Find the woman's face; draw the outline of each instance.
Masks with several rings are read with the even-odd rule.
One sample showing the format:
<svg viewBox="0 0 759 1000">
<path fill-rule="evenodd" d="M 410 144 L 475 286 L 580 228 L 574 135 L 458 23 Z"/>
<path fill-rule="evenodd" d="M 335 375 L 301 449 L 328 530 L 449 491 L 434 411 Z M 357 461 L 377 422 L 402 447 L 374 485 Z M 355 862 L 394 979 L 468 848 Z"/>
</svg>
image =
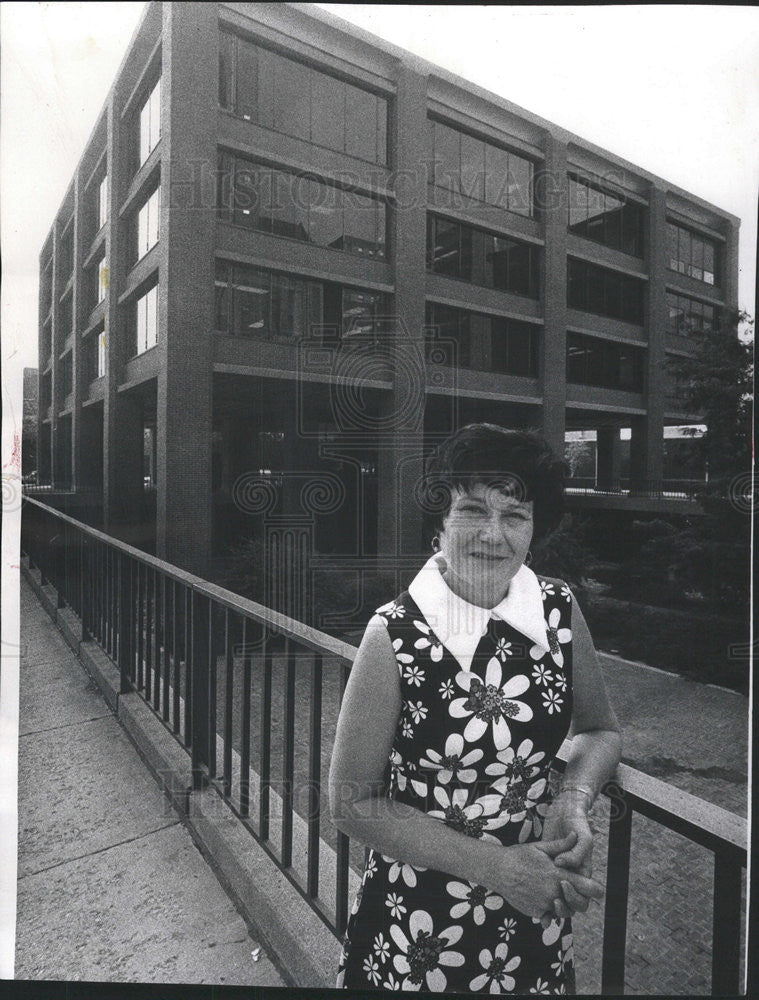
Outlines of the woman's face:
<svg viewBox="0 0 759 1000">
<path fill-rule="evenodd" d="M 448 564 L 444 576 L 453 591 L 471 603 L 492 607 L 500 601 L 507 591 L 509 582 L 525 561 L 533 535 L 533 502 L 522 500 L 512 492 L 481 484 L 474 484 L 467 490 L 454 489 L 450 511 L 444 521 L 440 536 L 441 552 Z"/>
</svg>

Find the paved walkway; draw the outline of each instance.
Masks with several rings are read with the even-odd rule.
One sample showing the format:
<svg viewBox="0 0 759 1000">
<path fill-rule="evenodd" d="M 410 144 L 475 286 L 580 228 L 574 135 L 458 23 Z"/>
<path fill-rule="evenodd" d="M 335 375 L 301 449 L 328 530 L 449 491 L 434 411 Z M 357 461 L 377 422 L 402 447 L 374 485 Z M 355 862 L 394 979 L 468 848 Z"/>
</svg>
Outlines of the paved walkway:
<svg viewBox="0 0 759 1000">
<path fill-rule="evenodd" d="M 257 962 L 251 954 L 261 947 L 208 866 L 121 727 L 25 581 L 21 584 L 22 654 L 20 673 L 19 768 L 19 847 L 16 979 L 43 979 L 283 986 L 285 982 L 263 949 Z"/>
</svg>

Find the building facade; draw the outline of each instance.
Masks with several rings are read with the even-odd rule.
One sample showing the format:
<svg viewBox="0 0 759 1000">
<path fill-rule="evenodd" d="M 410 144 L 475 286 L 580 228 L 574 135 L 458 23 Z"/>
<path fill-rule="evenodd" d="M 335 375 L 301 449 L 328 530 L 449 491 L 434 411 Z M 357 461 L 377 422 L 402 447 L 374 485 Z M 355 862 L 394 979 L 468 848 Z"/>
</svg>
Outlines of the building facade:
<svg viewBox="0 0 759 1000">
<path fill-rule="evenodd" d="M 146 9 L 40 254 L 39 481 L 97 497 L 105 527 L 181 566 L 204 572 L 212 555 L 265 520 L 276 551 L 306 550 L 349 563 L 351 558 L 419 557 L 426 516 L 419 489 L 425 451 L 456 425 L 474 420 L 541 429 L 560 453 L 568 432 L 595 432 L 598 485 L 619 481 L 621 428 L 629 428 L 629 478 L 632 488 L 662 489 L 665 427 L 699 419 L 682 411 L 665 360 L 692 352 L 691 330 L 713 323 L 737 305 L 738 219 L 552 124 L 307 4 L 151 3 Z"/>
</svg>

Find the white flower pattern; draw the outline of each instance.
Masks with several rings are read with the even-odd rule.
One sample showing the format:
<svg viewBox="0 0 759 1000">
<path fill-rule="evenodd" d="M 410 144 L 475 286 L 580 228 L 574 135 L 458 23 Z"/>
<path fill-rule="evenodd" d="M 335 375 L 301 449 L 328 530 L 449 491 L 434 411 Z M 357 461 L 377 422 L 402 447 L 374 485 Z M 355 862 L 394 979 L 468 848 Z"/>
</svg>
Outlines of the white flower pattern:
<svg viewBox="0 0 759 1000">
<path fill-rule="evenodd" d="M 507 719 L 518 722 L 526 722 L 532 719 L 533 711 L 527 703 L 516 699 L 528 690 L 531 681 L 522 673 L 503 681 L 502 665 L 496 657 L 492 657 L 487 664 L 484 684 L 472 671 L 460 671 L 456 676 L 456 683 L 467 693 L 467 697 L 454 699 L 449 706 L 450 716 L 460 719 L 471 717 L 464 730 L 463 737 L 468 742 L 477 742 L 491 726 L 496 750 L 505 749 L 511 743 L 511 732 Z"/>
<path fill-rule="evenodd" d="M 443 645 L 408 592 L 379 609 L 389 632 L 403 692 L 402 713 L 389 757 L 389 795 L 468 836 L 508 846 L 540 838 L 550 799 L 547 779 L 555 750 L 568 731 L 571 701 L 571 594 L 561 582 L 542 580 L 540 590 L 546 633 L 542 646 L 495 613 L 467 670 L 461 668 L 451 650 Z M 564 993 L 572 960 L 571 921 L 534 920 L 511 909 L 506 899 L 482 885 L 371 851 L 351 913 L 339 966 L 338 985 L 353 989 L 536 994 Z"/>
</svg>

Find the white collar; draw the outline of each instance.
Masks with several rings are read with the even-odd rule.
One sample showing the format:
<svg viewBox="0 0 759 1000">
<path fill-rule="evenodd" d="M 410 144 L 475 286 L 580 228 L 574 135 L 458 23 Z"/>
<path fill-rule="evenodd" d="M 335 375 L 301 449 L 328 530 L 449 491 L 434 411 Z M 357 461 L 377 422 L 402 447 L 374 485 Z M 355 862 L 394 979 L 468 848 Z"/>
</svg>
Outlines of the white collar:
<svg viewBox="0 0 759 1000">
<path fill-rule="evenodd" d="M 458 661 L 464 670 L 469 670 L 476 650 L 491 617 L 503 619 L 547 652 L 550 648 L 548 642 L 541 590 L 537 577 L 527 566 L 522 565 L 510 582 L 507 594 L 494 608 L 488 609 L 473 605 L 458 596 L 449 588 L 442 575 L 439 555 L 435 554 L 425 564 L 409 586 L 408 591 L 437 637 Z"/>
</svg>

